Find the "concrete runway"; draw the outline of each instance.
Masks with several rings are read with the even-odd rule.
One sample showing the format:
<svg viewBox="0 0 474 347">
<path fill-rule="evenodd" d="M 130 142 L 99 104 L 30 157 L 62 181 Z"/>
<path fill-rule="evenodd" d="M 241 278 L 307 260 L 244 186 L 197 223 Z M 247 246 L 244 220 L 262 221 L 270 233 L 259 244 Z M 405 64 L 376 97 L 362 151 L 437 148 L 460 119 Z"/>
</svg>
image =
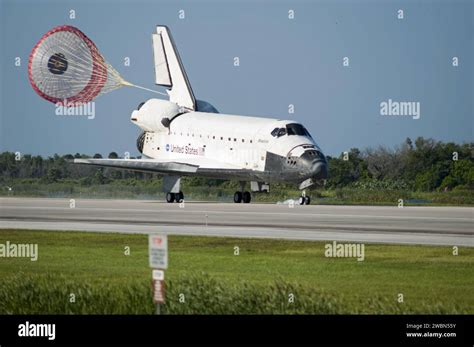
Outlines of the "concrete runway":
<svg viewBox="0 0 474 347">
<path fill-rule="evenodd" d="M 76 208 L 70 208 L 68 199 L 20 198 L 0 198 L 0 228 L 11 228 L 57 230 L 73 230 L 132 233 L 165 232 L 171 234 L 246 237 L 305 240 L 320 240 L 377 243 L 447 245 L 467 246 L 474 247 L 474 207 L 398 207 L 297 205 L 290 209 L 288 205 L 264 204 L 249 204 L 186 202 L 183 209 L 178 203 L 170 204 L 158 201 L 122 200 L 100 200 L 76 199 Z"/>
</svg>

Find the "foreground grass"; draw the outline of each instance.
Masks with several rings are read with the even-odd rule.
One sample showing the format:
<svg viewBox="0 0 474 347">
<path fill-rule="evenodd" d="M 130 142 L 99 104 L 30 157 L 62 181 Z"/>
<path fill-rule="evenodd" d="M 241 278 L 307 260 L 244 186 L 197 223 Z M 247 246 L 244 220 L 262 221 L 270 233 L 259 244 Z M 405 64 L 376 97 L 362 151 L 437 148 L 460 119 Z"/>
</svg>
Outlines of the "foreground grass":
<svg viewBox="0 0 474 347">
<path fill-rule="evenodd" d="M 381 245 L 365 245 L 365 261 L 359 262 L 353 258 L 325 258 L 324 253 L 325 242 L 314 242 L 179 236 L 169 236 L 170 266 L 166 272 L 167 302 L 163 309 L 167 313 L 470 313 L 474 313 L 474 248 L 460 248 L 458 256 L 453 256 L 451 247 Z M 22 258 L 0 258 L 0 313 L 152 313 L 151 290 L 151 272 L 148 266 L 147 235 L 135 235 L 16 230 L 0 230 L 0 243 L 38 243 L 39 259 L 35 262 Z M 76 294 L 76 303 L 69 303 L 70 293 Z M 288 303 L 288 297 L 291 293 L 295 295 L 295 303 Z M 398 303 L 396 296 L 403 293 L 404 303 Z M 185 294 L 185 303 L 178 302 L 180 293 Z M 234 255 L 234 246 L 239 246 L 240 255 Z M 125 247 L 130 247 L 130 255 L 124 255 Z"/>
</svg>

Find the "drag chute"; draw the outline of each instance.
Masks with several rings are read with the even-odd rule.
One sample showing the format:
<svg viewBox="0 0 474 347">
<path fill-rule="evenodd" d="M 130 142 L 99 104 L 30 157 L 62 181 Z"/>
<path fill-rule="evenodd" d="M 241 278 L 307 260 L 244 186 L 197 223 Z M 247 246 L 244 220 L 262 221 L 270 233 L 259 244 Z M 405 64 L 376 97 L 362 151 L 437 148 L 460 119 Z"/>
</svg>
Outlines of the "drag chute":
<svg viewBox="0 0 474 347">
<path fill-rule="evenodd" d="M 62 25 L 52 29 L 42 36 L 31 52 L 29 58 L 28 73 L 31 84 L 36 93 L 45 99 L 55 104 L 80 105 L 90 102 L 98 96 L 124 86 L 131 86 L 149 90 L 132 84 L 123 79 L 120 75 L 103 57 L 93 42 L 81 30 L 69 25 Z"/>
</svg>

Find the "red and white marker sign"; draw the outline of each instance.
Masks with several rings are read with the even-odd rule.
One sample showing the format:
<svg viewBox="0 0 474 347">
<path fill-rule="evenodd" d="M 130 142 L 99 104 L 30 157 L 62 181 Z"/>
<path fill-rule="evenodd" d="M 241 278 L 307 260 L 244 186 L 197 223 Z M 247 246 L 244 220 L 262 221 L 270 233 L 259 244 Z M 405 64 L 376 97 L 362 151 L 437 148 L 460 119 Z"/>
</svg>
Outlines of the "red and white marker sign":
<svg viewBox="0 0 474 347">
<path fill-rule="evenodd" d="M 165 301 L 165 285 L 164 281 L 160 280 L 153 280 L 153 300 L 155 304 L 163 304 Z"/>
<path fill-rule="evenodd" d="M 164 271 L 168 266 L 168 250 L 167 235 L 163 234 L 149 234 L 149 263 L 151 268 L 153 268 L 152 272 L 153 286 L 153 300 L 156 305 L 157 303 L 157 314 L 159 314 L 159 304 L 163 304 L 165 301 L 165 292 Z"/>
</svg>

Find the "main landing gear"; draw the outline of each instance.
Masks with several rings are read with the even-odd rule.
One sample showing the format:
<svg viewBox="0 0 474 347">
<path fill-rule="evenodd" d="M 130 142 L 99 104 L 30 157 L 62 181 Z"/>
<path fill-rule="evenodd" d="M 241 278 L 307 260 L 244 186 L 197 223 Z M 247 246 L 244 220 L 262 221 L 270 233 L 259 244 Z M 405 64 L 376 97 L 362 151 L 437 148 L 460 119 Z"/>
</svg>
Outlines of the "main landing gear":
<svg viewBox="0 0 474 347">
<path fill-rule="evenodd" d="M 167 175 L 163 176 L 163 191 L 166 192 L 166 201 L 169 203 L 177 202 L 180 203 L 184 201 L 184 195 L 180 187 L 181 178 L 178 176 L 174 176 Z"/>
<path fill-rule="evenodd" d="M 247 191 L 244 191 L 245 187 L 245 182 L 240 182 L 240 184 L 241 190 L 234 193 L 234 203 L 242 203 L 240 202 L 246 203 L 250 203 L 251 199 L 251 193 Z"/>
<path fill-rule="evenodd" d="M 246 203 L 250 203 L 251 199 L 251 193 L 247 191 L 242 192 L 238 191 L 234 193 L 234 203 L 242 203 L 240 202 Z"/>
<path fill-rule="evenodd" d="M 169 203 L 177 202 L 179 203 L 183 201 L 184 200 L 184 196 L 183 192 L 180 191 L 179 193 L 174 193 L 168 192 L 166 195 L 166 201 Z"/>
</svg>

